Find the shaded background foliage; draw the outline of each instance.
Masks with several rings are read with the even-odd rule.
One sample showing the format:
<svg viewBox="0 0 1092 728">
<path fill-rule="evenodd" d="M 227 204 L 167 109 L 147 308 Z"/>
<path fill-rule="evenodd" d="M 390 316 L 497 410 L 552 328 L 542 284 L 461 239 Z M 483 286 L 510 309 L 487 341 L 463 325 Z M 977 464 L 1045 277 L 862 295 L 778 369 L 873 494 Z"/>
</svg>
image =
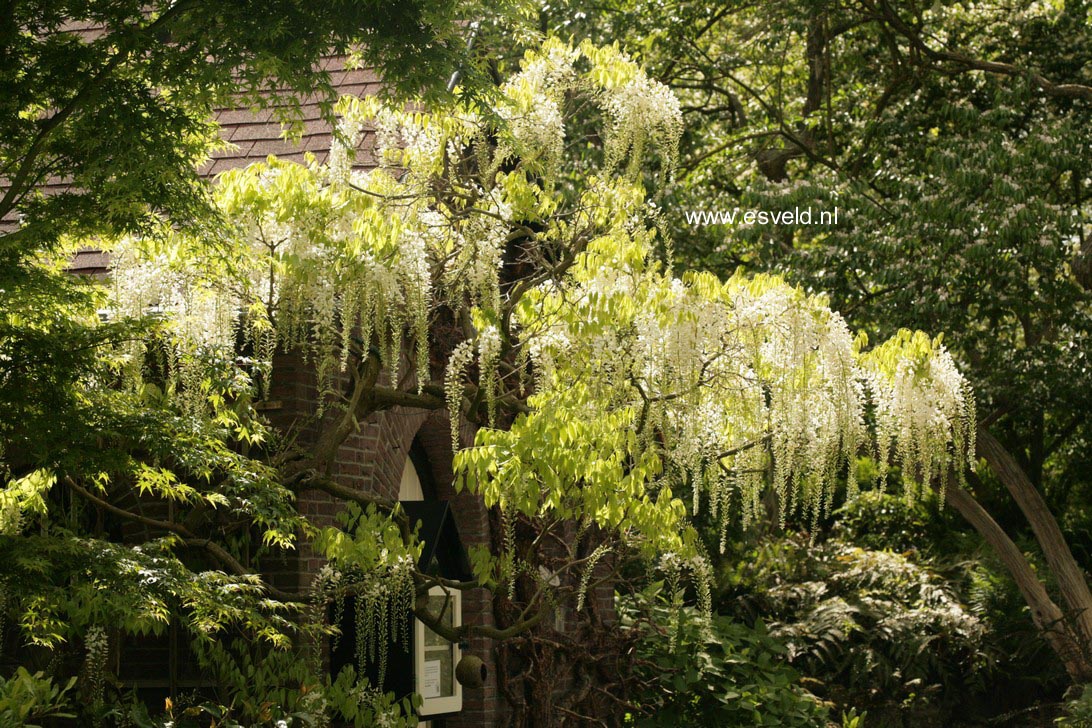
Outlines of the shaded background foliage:
<svg viewBox="0 0 1092 728">
<path fill-rule="evenodd" d="M 980 409 L 1051 504 L 1082 564 L 1092 557 L 1090 306 L 1089 197 L 1092 145 L 1088 100 L 1053 92 L 1034 76 L 1087 84 L 1092 80 L 1089 6 L 1081 0 L 1027 6 L 807 1 L 773 2 L 573 1 L 523 6 L 525 25 L 486 24 L 480 43 L 499 52 L 492 71 L 502 78 L 537 30 L 621 43 L 684 99 L 688 122 L 677 179 L 658 198 L 676 261 L 726 274 L 737 268 L 778 271 L 812 289 L 827 291 L 852 324 L 879 340 L 901 327 L 941 330 L 978 391 Z M 141 3 L 113 3 L 88 18 L 117 28 L 111 41 L 83 46 L 59 30 L 83 3 L 21 2 L 0 23 L 0 68 L 11 91 L 0 103 L 0 159 L 5 177 L 24 173 L 28 184 L 59 175 L 75 181 L 73 192 L 45 199 L 18 185 L 8 187 L 0 212 L 19 211 L 30 225 L 0 239 L 5 318 L 0 338 L 0 430 L 15 452 L 85 470 L 120 468 L 130 454 L 166 453 L 181 434 L 196 436 L 181 413 L 161 408 L 155 393 L 96 402 L 82 401 L 73 385 L 85 376 L 111 376 L 88 352 L 110 337 L 143 336 L 140 325 L 87 326 L 97 304 L 86 291 L 22 263 L 68 233 L 148 231 L 160 218 L 197 222 L 208 210 L 191 168 L 216 132 L 207 120 L 211 107 L 234 95 L 265 105 L 275 84 L 285 91 L 287 122 L 293 95 L 330 91 L 310 63 L 329 46 L 366 38 L 375 62 L 412 92 L 437 86 L 461 60 L 463 35 L 445 23 L 475 11 L 445 4 L 279 3 L 240 7 L 194 2 L 172 4 L 192 22 L 144 28 Z M 738 530 L 718 562 L 718 616 L 710 636 L 688 613 L 676 626 L 679 652 L 657 630 L 641 643 L 649 712 L 697 724 L 712 711 L 730 724 L 815 725 L 852 708 L 867 709 L 875 725 L 1030 724 L 1036 703 L 1060 701 L 1066 678 L 1028 621 L 1024 603 L 981 540 L 935 504 L 908 505 L 894 496 L 868 495 L 826 520 L 824 535 L 770 529 Z M 695 209 L 836 207 L 842 211 L 839 226 L 694 227 L 684 214 Z M 84 550 L 42 548 L 34 541 L 6 554 L 30 578 L 42 572 L 42 553 L 65 566 L 52 572 L 60 582 L 89 568 Z M 0 711 L 36 704 L 59 714 L 65 685 L 47 686 L 19 672 L 0 689 Z M 1018 511 L 987 475 L 974 493 L 1036 561 L 1036 548 Z M 930 54 L 942 41 L 976 58 L 992 58 L 1030 72 L 985 74 L 963 62 Z M 80 99 L 69 125 L 49 131 L 27 109 L 64 108 Z M 203 433 L 189 453 L 193 463 L 218 455 L 223 433 Z M 47 299 L 58 315 L 25 324 Z M 63 598 L 75 613 L 86 607 L 66 589 Z M 122 72 L 100 82 L 101 72 L 120 60 Z M 587 144 L 588 169 L 599 161 L 599 147 Z M 243 705 L 251 672 L 234 687 Z M 1070 707 L 1077 726 L 1088 700 Z M 71 528 L 87 527 L 77 511 Z M 38 35 L 12 32 L 29 24 Z M 167 87 L 172 105 L 154 90 Z"/>
<path fill-rule="evenodd" d="M 688 121 L 677 183 L 659 199 L 677 262 L 727 273 L 737 268 L 778 271 L 812 289 L 826 291 L 851 324 L 874 338 L 908 325 L 947 331 L 946 342 L 977 389 L 980 412 L 1057 514 L 1079 563 L 1090 563 L 1089 486 L 1092 300 L 1089 287 L 1092 144 L 1088 94 L 1060 91 L 1058 84 L 1090 84 L 1092 23 L 1084 0 L 1029 5 L 803 0 L 778 4 L 667 2 L 553 2 L 541 4 L 542 27 L 621 42 L 682 97 Z M 994 714 L 990 702 L 1009 710 L 1060 697 L 1066 683 L 1026 621 L 1026 608 L 991 553 L 951 515 L 921 514 L 889 500 L 865 500 L 840 512 L 832 536 L 868 549 L 906 550 L 982 620 L 985 641 L 964 655 L 948 654 L 948 669 L 976 676 L 954 692 L 934 696 L 934 722 L 954 718 L 957 707 L 969 721 Z M 749 563 L 748 557 L 782 543 L 768 570 L 828 583 L 832 573 L 821 556 L 830 544 L 788 549 L 779 535 L 752 534 L 736 544 L 724 564 Z M 839 207 L 838 225 L 695 225 L 686 218 L 694 210 L 828 210 Z M 973 493 L 1035 562 L 1039 552 L 1018 509 L 987 472 Z M 769 598 L 766 581 L 749 582 L 737 573 L 735 586 L 721 584 L 738 599 Z M 815 660 L 809 667 L 830 677 L 837 660 Z M 996 73 L 982 72 L 982 59 L 1005 65 Z M 811 609 L 786 614 L 804 625 Z M 862 691 L 852 698 L 868 705 L 872 699 Z M 862 675 L 854 682 L 863 690 L 871 681 Z M 934 673 L 934 685 L 952 685 Z M 971 669 L 983 659 L 989 670 Z"/>
</svg>

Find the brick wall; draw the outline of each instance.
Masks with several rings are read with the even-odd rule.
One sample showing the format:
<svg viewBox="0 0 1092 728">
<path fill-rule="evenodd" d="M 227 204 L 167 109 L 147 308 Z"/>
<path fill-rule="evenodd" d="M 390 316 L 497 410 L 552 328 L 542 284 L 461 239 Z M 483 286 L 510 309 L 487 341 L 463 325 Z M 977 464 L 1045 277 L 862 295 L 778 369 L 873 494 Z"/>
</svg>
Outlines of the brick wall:
<svg viewBox="0 0 1092 728">
<path fill-rule="evenodd" d="M 461 539 L 466 546 L 489 542 L 489 523 L 484 503 L 475 494 L 454 492 L 449 418 L 445 410 L 429 411 L 398 407 L 371 415 L 340 447 L 331 476 L 340 484 L 391 499 L 397 499 L 403 470 L 415 440 L 426 453 L 438 500 L 449 500 Z M 278 355 L 274 363 L 274 387 L 269 400 L 278 404 L 269 414 L 272 421 L 296 435 L 298 444 L 305 447 L 317 437 L 318 426 L 303 426 L 315 409 L 317 394 L 313 370 L 296 356 Z M 496 723 L 498 712 L 493 642 L 477 636 L 463 647 L 463 653 L 481 657 L 490 674 L 483 689 L 464 689 L 462 713 L 444 720 L 445 728 L 478 728 Z M 283 557 L 270 570 L 276 584 L 306 587 L 325 561 L 304 543 L 296 554 Z M 336 525 L 335 516 L 345 504 L 321 491 L 307 490 L 299 494 L 298 508 L 317 526 Z M 489 593 L 482 588 L 463 593 L 463 618 L 465 623 L 493 625 L 492 604 Z M 473 442 L 473 427 L 463 421 L 460 434 L 464 445 Z"/>
</svg>

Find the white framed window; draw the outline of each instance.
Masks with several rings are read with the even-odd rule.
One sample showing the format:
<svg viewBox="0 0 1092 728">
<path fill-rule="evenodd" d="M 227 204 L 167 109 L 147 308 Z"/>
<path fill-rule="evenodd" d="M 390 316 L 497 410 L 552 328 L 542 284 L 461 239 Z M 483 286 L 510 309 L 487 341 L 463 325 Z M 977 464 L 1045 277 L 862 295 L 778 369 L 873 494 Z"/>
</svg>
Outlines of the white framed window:
<svg viewBox="0 0 1092 728">
<path fill-rule="evenodd" d="M 414 662 L 415 690 L 422 698 L 421 717 L 456 712 L 462 710 L 462 689 L 455 675 L 455 668 L 461 658 L 461 651 L 457 643 L 452 643 L 434 632 L 420 621 L 415 619 Z M 440 587 L 432 587 L 428 596 L 428 609 L 430 613 L 439 617 L 442 624 L 455 628 L 462 625 L 461 594 L 458 590 L 445 591 Z"/>
</svg>

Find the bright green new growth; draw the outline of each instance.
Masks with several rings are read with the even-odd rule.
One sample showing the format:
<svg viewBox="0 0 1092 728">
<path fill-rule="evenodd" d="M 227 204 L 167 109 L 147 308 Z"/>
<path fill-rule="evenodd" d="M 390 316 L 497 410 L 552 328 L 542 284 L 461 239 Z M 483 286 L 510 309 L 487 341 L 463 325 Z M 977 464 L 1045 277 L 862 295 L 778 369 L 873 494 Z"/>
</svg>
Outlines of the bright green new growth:
<svg viewBox="0 0 1092 728">
<path fill-rule="evenodd" d="M 221 177 L 216 198 L 230 224 L 221 242 L 222 260 L 200 260 L 191 254 L 153 257 L 134 244 L 117 269 L 116 308 L 131 311 L 155 301 L 172 321 L 177 361 L 233 351 L 239 326 L 266 368 L 275 342 L 304 349 L 317 363 L 327 394 L 352 353 L 377 346 L 392 382 L 412 371 L 417 394 L 432 380 L 428 359 L 432 316 L 446 308 L 464 323 L 461 340 L 446 343 L 449 359 L 443 388 L 452 417 L 454 446 L 467 392 L 481 391 L 490 426 L 499 406 L 509 406 L 515 416 L 506 427 L 483 426 L 455 462 L 458 480 L 504 512 L 508 530 L 517 514 L 530 519 L 560 519 L 596 529 L 622 550 L 709 578 L 689 516 L 707 508 L 725 530 L 737 508 L 745 523 L 757 517 L 765 486 L 776 491 L 781 515 L 802 511 L 814 521 L 831 505 L 840 473 L 848 472 L 850 497 L 856 490 L 851 464 L 870 439 L 865 416 L 870 401 L 876 407 L 876 443 L 885 468 L 891 454 L 923 484 L 973 461 L 973 400 L 946 350 L 922 334 L 905 334 L 863 356 L 843 320 L 825 301 L 771 276 L 735 276 L 724 283 L 706 272 L 674 276 L 656 262 L 653 217 L 640 176 L 656 138 L 670 166 L 680 127 L 678 102 L 616 49 L 573 48 L 552 40 L 523 60 L 522 72 L 504 86 L 494 116 L 469 107 L 429 114 L 384 108 L 371 99 L 342 101 L 344 137 L 352 142 L 369 123 L 376 128 L 376 170 L 353 170 L 351 148 L 337 147 L 328 166 L 270 161 Z M 607 123 L 599 175 L 585 174 L 575 191 L 564 185 L 566 138 L 581 100 L 597 108 Z M 527 568 L 510 552 L 475 561 L 484 582 L 499 569 L 508 580 Z M 517 242 L 533 274 L 506 281 L 505 258 Z M 149 296 L 137 282 L 175 280 L 186 284 Z M 175 239 L 176 251 L 209 243 Z M 402 360 L 404 339 L 415 352 L 409 363 Z M 615 173 L 628 155 L 627 175 Z M 246 313 L 227 320 L 224 310 Z"/>
</svg>

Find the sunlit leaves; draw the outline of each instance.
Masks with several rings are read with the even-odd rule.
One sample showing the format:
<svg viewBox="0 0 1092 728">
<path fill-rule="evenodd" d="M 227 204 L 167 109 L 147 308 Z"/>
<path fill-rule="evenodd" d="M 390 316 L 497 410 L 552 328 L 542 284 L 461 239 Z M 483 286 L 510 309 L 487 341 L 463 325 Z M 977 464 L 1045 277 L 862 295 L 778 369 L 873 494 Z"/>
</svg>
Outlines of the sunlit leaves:
<svg viewBox="0 0 1092 728">
<path fill-rule="evenodd" d="M 44 497 L 56 481 L 56 474 L 44 469 L 39 469 L 19 478 L 11 479 L 0 491 L 0 535 L 18 535 L 28 514 L 46 515 L 49 510 Z"/>
<path fill-rule="evenodd" d="M 446 357 L 443 387 L 450 413 L 457 487 L 468 487 L 502 513 L 502 553 L 475 556 L 475 569 L 485 582 L 515 590 L 515 576 L 529 565 L 516 546 L 515 523 L 565 522 L 602 535 L 608 545 L 591 553 L 639 555 L 677 589 L 683 577 L 697 580 L 703 608 L 709 610 L 709 571 L 690 517 L 707 510 L 723 530 L 740 513 L 746 523 L 760 516 L 762 493 L 773 488 L 782 515 L 800 511 L 815 522 L 833 502 L 835 484 L 846 473 L 853 496 L 856 458 L 869 446 L 868 408 L 876 409 L 878 447 L 921 474 L 922 481 L 970 457 L 974 415 L 969 390 L 940 343 L 910 333 L 861 358 L 861 343 L 825 299 L 773 277 L 671 271 L 658 260 L 657 209 L 648 202 L 645 173 L 657 156 L 670 168 L 678 138 L 680 111 L 674 98 L 617 48 L 574 47 L 550 40 L 525 57 L 519 73 L 502 87 L 492 114 L 470 106 L 434 113 L 390 108 L 370 101 L 343 101 L 342 138 L 329 166 L 268 161 L 222 176 L 215 195 L 229 224 L 218 241 L 223 258 L 199 263 L 193 255 L 142 259 L 139 265 L 162 266 L 163 276 L 143 276 L 164 289 L 141 299 L 140 274 L 127 282 L 123 265 L 115 271 L 119 307 L 162 306 L 166 329 L 176 337 L 177 362 L 208 373 L 211 349 L 225 362 L 240 333 L 266 358 L 275 344 L 303 351 L 315 363 L 325 402 L 335 400 L 336 375 L 375 346 L 392 381 L 401 378 L 403 345 L 414 348 L 417 392 L 431 383 L 430 348 Z M 333 565 L 316 588 L 336 598 L 353 593 L 366 640 L 381 639 L 393 626 L 390 615 L 410 591 L 415 557 L 388 515 L 354 507 L 342 529 L 324 529 L 317 544 Z M 203 292 L 238 312 L 216 342 L 188 336 L 190 291 Z M 251 423 L 217 414 L 233 399 L 181 377 L 173 391 L 201 393 L 190 414 L 251 437 Z M 601 163 L 595 172 L 575 175 L 564 141 L 581 124 L 600 125 Z M 376 169 L 354 170 L 350 144 L 369 124 L 376 133 Z M 146 490 L 191 496 L 154 468 L 143 475 Z M 459 451 L 466 403 L 480 425 L 473 446 Z M 458 334 L 440 341 L 430 324 L 454 317 Z M 207 241 L 179 239 L 193 250 Z M 579 116 L 588 103 L 597 113 Z"/>
</svg>

